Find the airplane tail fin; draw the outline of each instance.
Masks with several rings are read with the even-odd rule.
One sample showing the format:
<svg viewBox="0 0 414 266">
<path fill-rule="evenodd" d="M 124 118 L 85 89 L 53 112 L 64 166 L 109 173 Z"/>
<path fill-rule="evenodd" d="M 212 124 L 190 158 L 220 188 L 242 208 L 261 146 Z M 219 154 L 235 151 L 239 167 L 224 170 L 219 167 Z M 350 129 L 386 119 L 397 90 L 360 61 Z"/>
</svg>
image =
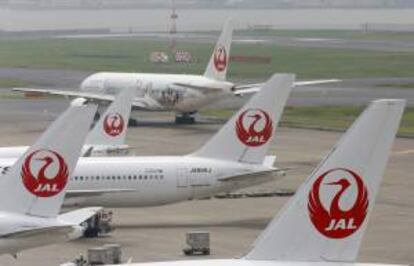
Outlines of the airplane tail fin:
<svg viewBox="0 0 414 266">
<path fill-rule="evenodd" d="M 275 130 L 282 114 L 284 108 L 294 80 L 294 75 L 290 74 L 276 74 L 264 85 L 260 92 L 254 95 L 206 144 L 193 154 L 194 156 L 211 158 L 255 164 L 262 164 L 268 151 L 271 142 L 275 134 Z"/>
<path fill-rule="evenodd" d="M 377 100 L 372 103 L 307 179 L 294 196 L 268 226 L 255 242 L 251 251 L 246 255 L 245 259 L 254 260 L 300 261 L 320 262 L 324 261 L 333 262 L 352 262 L 356 260 L 363 235 L 367 225 L 384 172 L 392 144 L 399 126 L 406 100 Z"/>
<path fill-rule="evenodd" d="M 228 19 L 225 23 L 221 34 L 217 42 L 204 74 L 205 77 L 220 81 L 226 81 L 226 75 L 229 65 L 230 53 L 232 38 L 233 29 L 232 20 Z"/>
<path fill-rule="evenodd" d="M 76 165 L 86 136 L 89 130 L 92 119 L 96 111 L 96 106 L 70 106 L 14 164 L 1 178 L 0 183 L 0 210 L 10 212 L 43 217 L 55 217 L 60 210 L 65 194 L 65 188 Z"/>
<path fill-rule="evenodd" d="M 109 106 L 94 127 L 90 132 L 85 142 L 85 145 L 94 145 L 117 146 L 123 145 L 125 142 L 126 133 L 129 119 L 131 111 L 131 107 L 135 96 L 136 91 L 134 87 L 128 86 L 120 92 L 113 102 Z"/>
</svg>

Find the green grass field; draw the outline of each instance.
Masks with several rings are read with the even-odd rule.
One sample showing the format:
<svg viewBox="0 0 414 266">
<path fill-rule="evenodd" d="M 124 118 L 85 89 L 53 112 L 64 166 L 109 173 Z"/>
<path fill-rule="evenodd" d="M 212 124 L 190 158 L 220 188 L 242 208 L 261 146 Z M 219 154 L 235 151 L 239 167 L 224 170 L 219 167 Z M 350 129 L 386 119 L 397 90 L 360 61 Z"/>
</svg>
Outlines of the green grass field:
<svg viewBox="0 0 414 266">
<path fill-rule="evenodd" d="M 68 40 L 58 39 L 32 39 L 28 40 L 0 40 L 0 67 L 52 68 L 97 71 L 131 71 L 199 74 L 203 72 L 211 53 L 213 44 L 187 43 L 180 43 L 178 48 L 191 51 L 195 57 L 195 62 L 188 64 L 153 64 L 149 62 L 149 54 L 153 51 L 167 51 L 167 44 L 163 42 L 129 40 L 88 40 L 72 39 Z M 337 49 L 327 49 L 292 47 L 278 47 L 274 45 L 234 44 L 232 50 L 232 55 L 269 56 L 272 60 L 270 64 L 239 63 L 230 63 L 229 79 L 233 80 L 248 79 L 264 79 L 276 72 L 296 72 L 299 79 L 323 78 L 395 77 L 412 77 L 414 67 L 414 54 L 401 52 L 383 52 Z"/>
<path fill-rule="evenodd" d="M 282 118 L 281 125 L 283 126 L 313 129 L 339 131 L 345 131 L 355 120 L 359 116 L 363 109 L 362 107 L 340 107 L 325 106 L 321 107 L 287 107 L 284 111 Z M 406 108 L 398 134 L 401 137 L 407 137 L 414 138 L 414 107 Z M 221 119 L 227 119 L 235 112 L 232 110 L 206 110 L 202 113 L 217 117 Z"/>
</svg>

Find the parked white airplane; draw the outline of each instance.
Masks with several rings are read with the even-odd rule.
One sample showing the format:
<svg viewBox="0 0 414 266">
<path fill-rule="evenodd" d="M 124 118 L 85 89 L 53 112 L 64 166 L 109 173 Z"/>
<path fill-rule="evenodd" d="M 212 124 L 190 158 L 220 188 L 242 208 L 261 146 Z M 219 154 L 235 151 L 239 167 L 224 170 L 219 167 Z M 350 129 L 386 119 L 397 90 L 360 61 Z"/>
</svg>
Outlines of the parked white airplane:
<svg viewBox="0 0 414 266">
<path fill-rule="evenodd" d="M 84 141 L 96 110 L 96 106 L 72 106 L 61 115 L 46 131 L 11 167 L 9 171 L 1 176 L 0 183 L 0 254 L 16 254 L 22 250 L 65 241 L 82 236 L 83 230 L 80 224 L 94 215 L 101 208 L 88 208 L 69 212 L 64 214 L 58 215 L 64 199 L 66 188 L 75 167 Z"/>
<path fill-rule="evenodd" d="M 273 220 L 254 243 L 252 249 L 241 259 L 196 260 L 127 264 L 131 266 L 233 266 L 308 266 L 312 265 L 325 266 L 372 266 L 381 264 L 356 263 L 362 239 L 368 223 L 369 216 L 372 212 L 376 196 L 382 179 L 393 141 L 399 125 L 405 104 L 405 100 L 380 100 L 374 102 L 361 116 L 298 190 L 296 194 Z"/>
<path fill-rule="evenodd" d="M 80 85 L 80 90 L 61 90 L 45 89 L 23 88 L 15 88 L 16 91 L 35 92 L 75 97 L 81 97 L 98 101 L 113 101 L 113 94 L 129 86 L 136 86 L 137 92 L 133 105 L 136 109 L 141 109 L 153 111 L 172 111 L 176 112 L 176 123 L 194 123 L 194 114 L 200 109 L 224 97 L 235 95 L 241 95 L 255 93 L 261 88 L 263 84 L 237 85 L 226 80 L 226 75 L 229 65 L 230 51 L 233 31 L 230 19 L 226 23 L 215 47 L 206 69 L 203 75 L 168 74 L 144 73 L 128 73 L 106 72 L 96 73 L 86 78 Z M 339 81 L 338 80 L 319 80 L 296 82 L 295 86 L 320 84 Z"/>
<path fill-rule="evenodd" d="M 209 142 L 194 153 L 186 156 L 123 157 L 108 157 L 80 158 L 74 176 L 71 181 L 66 203 L 70 205 L 75 204 L 92 206 L 149 206 L 173 203 L 190 199 L 212 196 L 220 192 L 227 191 L 269 181 L 273 178 L 273 173 L 283 171 L 273 167 L 275 156 L 266 156 L 276 128 L 282 113 L 294 79 L 293 75 L 274 75 L 260 92 L 253 96 L 246 104 Z M 13 163 L 13 159 L 0 159 L 0 168 L 6 167 Z"/>
<path fill-rule="evenodd" d="M 125 154 L 129 151 L 129 146 L 125 144 L 126 133 L 131 110 L 132 103 L 135 92 L 135 88 L 129 87 L 124 90 L 122 90 L 113 102 L 106 110 L 94 127 L 89 133 L 82 149 L 82 156 L 86 157 L 95 156 L 104 156 L 114 154 Z M 15 146 L 13 147 L 0 147 L 0 158 L 15 158 L 21 156 L 30 146 Z M 82 98 L 77 98 L 71 103 L 74 105 L 84 104 L 86 100 Z"/>
</svg>

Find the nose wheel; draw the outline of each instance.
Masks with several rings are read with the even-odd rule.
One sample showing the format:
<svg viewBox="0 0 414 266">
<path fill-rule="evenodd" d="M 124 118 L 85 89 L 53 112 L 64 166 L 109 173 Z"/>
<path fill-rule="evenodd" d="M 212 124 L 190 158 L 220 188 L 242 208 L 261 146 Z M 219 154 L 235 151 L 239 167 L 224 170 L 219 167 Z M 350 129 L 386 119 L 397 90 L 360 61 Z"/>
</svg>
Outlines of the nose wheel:
<svg viewBox="0 0 414 266">
<path fill-rule="evenodd" d="M 176 124 L 194 124 L 196 122 L 195 118 L 196 112 L 191 112 L 189 113 L 184 113 L 176 114 L 175 121 Z"/>
</svg>

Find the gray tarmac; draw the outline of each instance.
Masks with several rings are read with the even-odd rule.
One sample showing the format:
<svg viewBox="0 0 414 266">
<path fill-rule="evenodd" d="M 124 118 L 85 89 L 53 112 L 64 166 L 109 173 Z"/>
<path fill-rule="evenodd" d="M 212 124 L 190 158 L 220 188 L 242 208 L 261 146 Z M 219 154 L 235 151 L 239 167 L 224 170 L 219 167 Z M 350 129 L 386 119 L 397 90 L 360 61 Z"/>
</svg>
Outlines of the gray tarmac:
<svg viewBox="0 0 414 266">
<path fill-rule="evenodd" d="M 226 258 L 239 257 L 246 253 L 254 240 L 289 198 L 284 196 L 271 198 L 218 199 L 191 201 L 178 204 L 149 208 L 113 209 L 116 229 L 111 236 L 94 239 L 83 239 L 63 244 L 39 248 L 22 252 L 16 260 L 10 256 L 0 256 L 0 265 L 39 266 L 55 265 L 71 260 L 89 248 L 107 243 L 118 243 L 122 245 L 124 259 L 132 258 L 135 262 L 186 259 L 182 254 L 186 232 L 194 230 L 206 230 L 211 232 L 212 244 L 212 255 L 208 257 L 196 257 L 196 259 L 211 258 Z M 390 162 L 361 248 L 360 262 L 393 263 L 414 264 L 414 140 L 400 138 L 395 141 Z M 139 126 L 128 130 L 127 143 L 133 147 L 135 155 L 165 155 L 184 154 L 194 151 L 209 139 L 221 127 L 220 123 L 204 119 L 201 124 L 177 126 L 173 124 L 173 115 L 168 113 L 155 113 L 135 112 L 134 116 L 140 119 Z M 271 153 L 278 156 L 277 166 L 294 168 L 281 180 L 251 190 L 262 188 L 279 188 L 296 189 L 315 166 L 340 137 L 341 133 L 284 128 L 280 128 L 277 132 L 276 140 L 272 146 Z M 2 99 L 0 103 L 0 134 L 1 146 L 31 144 L 59 113 L 66 108 L 68 101 L 57 99 Z"/>
<path fill-rule="evenodd" d="M 370 101 L 380 98 L 401 98 L 407 100 L 408 105 L 414 106 L 414 88 L 399 88 L 398 84 L 414 84 L 414 78 L 373 78 L 345 80 L 341 82 L 314 86 L 303 86 L 294 88 L 288 102 L 290 105 L 307 106 L 329 105 L 334 106 L 356 106 L 367 105 Z M 4 68 L 0 68 L 0 79 L 14 79 L 21 80 L 35 88 L 41 88 L 77 90 L 83 79 L 93 72 L 84 71 L 53 69 Z M 218 104 L 214 104 L 210 107 L 215 108 L 219 107 L 238 108 L 245 102 L 246 97 L 229 97 Z M 248 84 L 267 81 L 265 79 L 261 80 L 237 81 L 237 84 Z M 384 84 L 390 87 L 383 87 Z M 12 88 L 5 88 L 6 91 Z"/>
<path fill-rule="evenodd" d="M 341 49 L 354 49 L 370 51 L 399 52 L 414 52 L 414 41 L 404 40 L 375 40 L 332 38 L 314 38 L 287 36 L 252 35 L 244 34 L 241 37 L 236 34 L 233 39 L 233 42 L 238 43 L 246 43 L 255 44 L 253 43 L 274 44 L 283 47 L 301 47 L 318 48 Z M 167 33 L 156 33 L 146 32 L 144 33 L 125 33 L 103 34 L 88 34 L 66 35 L 61 35 L 56 38 L 69 39 L 125 39 L 138 38 L 143 40 L 170 41 L 171 35 Z M 176 40 L 201 43 L 215 43 L 218 33 L 210 34 L 204 33 L 179 33 L 175 35 Z"/>
</svg>

